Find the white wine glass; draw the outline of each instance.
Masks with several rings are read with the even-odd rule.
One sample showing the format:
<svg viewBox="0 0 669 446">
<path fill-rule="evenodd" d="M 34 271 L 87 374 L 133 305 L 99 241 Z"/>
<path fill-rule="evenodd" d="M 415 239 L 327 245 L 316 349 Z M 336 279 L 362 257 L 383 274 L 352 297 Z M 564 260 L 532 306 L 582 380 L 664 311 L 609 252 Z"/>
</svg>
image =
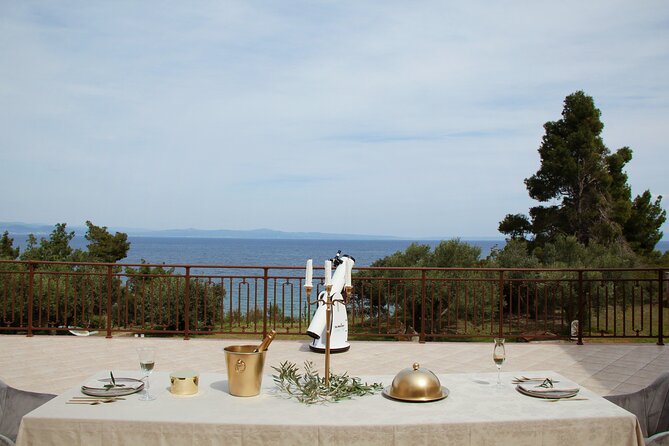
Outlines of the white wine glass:
<svg viewBox="0 0 669 446">
<path fill-rule="evenodd" d="M 494 338 L 493 360 L 496 366 L 498 371 L 497 378 L 497 384 L 501 386 L 501 381 L 500 376 L 501 368 L 506 358 L 505 351 L 504 338 Z"/>
<path fill-rule="evenodd" d="M 152 347 L 143 347 L 137 349 L 140 362 L 140 366 L 145 384 L 144 387 L 144 392 L 140 395 L 139 400 L 144 401 L 150 401 L 156 399 L 155 396 L 150 394 L 150 389 L 149 376 L 153 370 L 155 363 L 156 349 Z"/>
</svg>

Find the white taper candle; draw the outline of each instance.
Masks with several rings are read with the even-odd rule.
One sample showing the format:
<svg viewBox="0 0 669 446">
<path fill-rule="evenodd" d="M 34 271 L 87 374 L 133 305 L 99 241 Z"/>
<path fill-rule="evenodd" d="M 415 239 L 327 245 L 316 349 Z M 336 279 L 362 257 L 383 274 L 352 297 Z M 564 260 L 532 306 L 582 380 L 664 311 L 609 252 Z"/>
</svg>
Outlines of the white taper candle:
<svg viewBox="0 0 669 446">
<path fill-rule="evenodd" d="M 332 269 L 332 263 L 330 260 L 326 260 L 324 265 L 325 269 L 324 276 L 325 274 L 325 285 L 331 285 L 332 283 L 331 271 Z"/>
<path fill-rule="evenodd" d="M 312 259 L 308 259 L 306 265 L 306 269 L 305 286 L 310 287 L 312 287 L 313 269 L 313 264 Z"/>
</svg>

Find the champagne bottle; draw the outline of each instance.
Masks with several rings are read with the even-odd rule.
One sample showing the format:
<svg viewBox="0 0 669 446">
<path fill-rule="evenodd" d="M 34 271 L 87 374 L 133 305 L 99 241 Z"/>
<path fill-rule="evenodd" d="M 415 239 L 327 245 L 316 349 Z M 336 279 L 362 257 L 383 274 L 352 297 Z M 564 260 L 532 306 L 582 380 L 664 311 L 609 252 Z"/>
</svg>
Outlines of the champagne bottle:
<svg viewBox="0 0 669 446">
<path fill-rule="evenodd" d="M 271 330 L 263 340 L 259 346 L 253 351 L 256 352 L 261 352 L 267 350 L 270 344 L 273 340 L 276 334 L 276 330 Z"/>
</svg>

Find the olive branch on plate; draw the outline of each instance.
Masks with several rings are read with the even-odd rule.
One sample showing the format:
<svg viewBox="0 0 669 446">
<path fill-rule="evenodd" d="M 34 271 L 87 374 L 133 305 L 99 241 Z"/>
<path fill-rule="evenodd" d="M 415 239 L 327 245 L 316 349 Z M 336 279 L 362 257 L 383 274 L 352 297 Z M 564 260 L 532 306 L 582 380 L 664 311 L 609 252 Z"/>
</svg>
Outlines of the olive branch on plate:
<svg viewBox="0 0 669 446">
<path fill-rule="evenodd" d="M 110 371 L 110 378 L 111 384 L 105 384 L 103 387 L 107 390 L 109 390 L 116 387 L 125 387 L 125 385 L 123 384 L 117 384 L 112 371 Z"/>
</svg>

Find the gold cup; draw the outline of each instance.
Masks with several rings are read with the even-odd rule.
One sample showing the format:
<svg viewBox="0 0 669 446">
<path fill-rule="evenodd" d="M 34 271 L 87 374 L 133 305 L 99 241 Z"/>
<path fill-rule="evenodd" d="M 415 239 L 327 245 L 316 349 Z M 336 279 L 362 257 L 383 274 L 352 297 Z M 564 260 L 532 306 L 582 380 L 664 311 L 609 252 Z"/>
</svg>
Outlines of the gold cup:
<svg viewBox="0 0 669 446">
<path fill-rule="evenodd" d="M 171 384 L 170 389 L 171 393 L 178 395 L 195 395 L 198 391 L 199 377 L 198 373 L 191 370 L 182 370 L 180 371 L 176 371 L 170 374 L 170 380 Z"/>
<path fill-rule="evenodd" d="M 261 352 L 255 352 L 257 345 L 237 345 L 225 347 L 224 349 L 227 368 L 228 382 L 228 387 L 230 395 L 245 397 L 259 395 L 262 382 L 262 374 L 264 365 L 266 350 Z"/>
</svg>

